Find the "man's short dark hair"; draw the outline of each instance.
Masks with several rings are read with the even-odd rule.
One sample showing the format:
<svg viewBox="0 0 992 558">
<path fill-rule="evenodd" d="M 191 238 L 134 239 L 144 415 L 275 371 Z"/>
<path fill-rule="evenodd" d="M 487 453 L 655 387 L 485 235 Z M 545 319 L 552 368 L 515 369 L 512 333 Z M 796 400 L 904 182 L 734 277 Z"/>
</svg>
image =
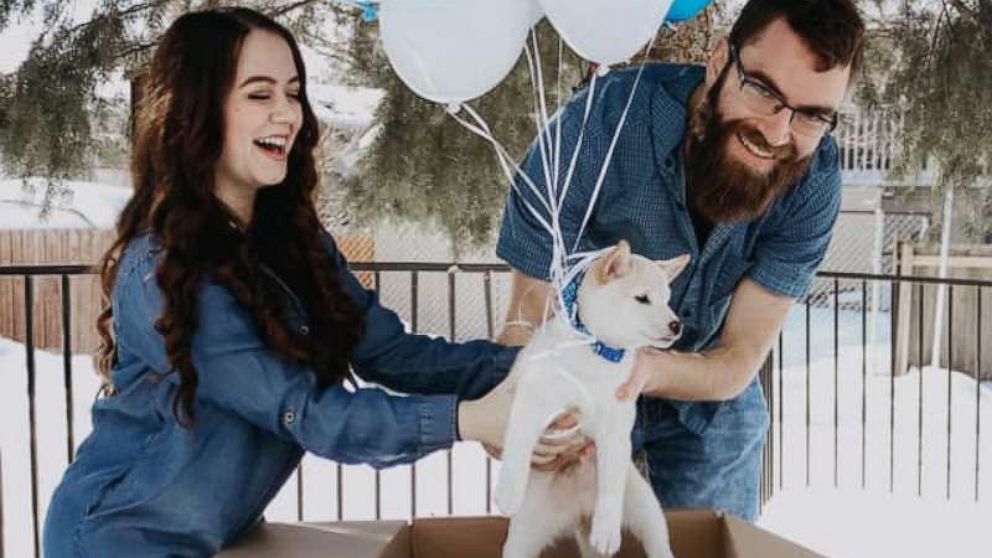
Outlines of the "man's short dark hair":
<svg viewBox="0 0 992 558">
<path fill-rule="evenodd" d="M 729 39 L 732 44 L 742 47 L 758 38 L 768 25 L 780 17 L 784 18 L 791 28 L 821 60 L 817 71 L 827 71 L 839 66 L 851 66 L 851 76 L 856 75 L 862 64 L 864 47 L 865 25 L 853 0 L 748 0 L 731 30 Z"/>
</svg>

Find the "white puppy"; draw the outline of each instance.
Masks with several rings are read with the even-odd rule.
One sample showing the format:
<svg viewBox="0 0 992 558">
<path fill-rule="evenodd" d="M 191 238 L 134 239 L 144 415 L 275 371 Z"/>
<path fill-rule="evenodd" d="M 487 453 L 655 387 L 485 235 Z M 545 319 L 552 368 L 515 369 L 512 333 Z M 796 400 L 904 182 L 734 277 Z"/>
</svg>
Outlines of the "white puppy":
<svg viewBox="0 0 992 558">
<path fill-rule="evenodd" d="M 658 263 L 630 253 L 629 245 L 623 240 L 614 249 L 594 262 L 588 272 L 565 291 L 565 305 L 570 306 L 574 297 L 576 306 L 544 324 L 521 353 L 510 373 L 517 381 L 509 423 L 507 428 L 496 496 L 500 510 L 511 516 L 508 536 L 503 548 L 503 558 L 535 558 L 548 545 L 560 537 L 574 532 L 584 556 L 616 554 L 621 544 L 621 530 L 624 525 L 641 541 L 648 558 L 671 558 L 667 525 L 662 510 L 651 488 L 632 463 L 630 435 L 636 418 L 636 403 L 617 401 L 614 391 L 629 377 L 637 348 L 647 346 L 667 348 L 680 336 L 681 324 L 669 307 L 669 284 L 688 264 L 688 254 Z M 531 471 L 530 456 L 542 434 L 556 416 L 569 409 L 580 411 L 580 430 L 597 444 L 596 460 L 586 460 L 565 473 Z M 577 331 L 586 331 L 598 341 L 594 344 Z"/>
</svg>

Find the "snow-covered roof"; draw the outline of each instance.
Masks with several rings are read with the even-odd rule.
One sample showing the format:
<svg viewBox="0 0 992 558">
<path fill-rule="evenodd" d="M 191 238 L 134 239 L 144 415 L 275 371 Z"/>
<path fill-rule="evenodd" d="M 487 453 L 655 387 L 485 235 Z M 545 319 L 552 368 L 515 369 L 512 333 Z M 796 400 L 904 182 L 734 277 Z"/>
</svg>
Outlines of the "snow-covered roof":
<svg viewBox="0 0 992 558">
<path fill-rule="evenodd" d="M 117 217 L 132 194 L 132 189 L 84 181 L 67 181 L 63 184 L 72 194 L 65 199 L 55 200 L 50 212 L 43 218 L 42 211 L 46 188 L 46 180 L 41 178 L 28 179 L 34 191 L 26 190 L 21 179 L 0 179 L 0 229 L 66 229 L 73 228 L 96 229 L 109 229 L 114 227 Z"/>
<path fill-rule="evenodd" d="M 375 111 L 384 98 L 385 92 L 379 89 L 330 84 L 310 84 L 307 89 L 314 111 L 319 119 L 334 128 L 356 132 L 365 130 L 372 124 Z"/>
</svg>

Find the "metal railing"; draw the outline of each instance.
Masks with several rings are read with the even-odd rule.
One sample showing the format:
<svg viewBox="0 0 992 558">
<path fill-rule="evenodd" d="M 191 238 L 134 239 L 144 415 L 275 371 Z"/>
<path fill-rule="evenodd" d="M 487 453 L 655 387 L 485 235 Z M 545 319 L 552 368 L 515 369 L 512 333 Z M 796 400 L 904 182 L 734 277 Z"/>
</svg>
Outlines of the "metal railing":
<svg viewBox="0 0 992 558">
<path fill-rule="evenodd" d="M 819 273 L 819 282 L 832 284 L 832 356 L 833 414 L 833 459 L 832 464 L 833 486 L 838 487 L 839 458 L 842 454 L 839 443 L 841 398 L 838 388 L 843 359 L 839 345 L 841 335 L 839 315 L 843 308 L 851 308 L 851 301 L 842 301 L 841 296 L 855 294 L 854 306 L 860 315 L 860 350 L 857 355 L 861 376 L 860 409 L 860 488 L 867 488 L 870 451 L 887 453 L 888 462 L 884 472 L 888 491 L 893 492 L 900 476 L 906 477 L 905 461 L 898 461 L 908 451 L 898 446 L 901 435 L 915 441 L 915 477 L 915 493 L 924 497 L 924 466 L 929 464 L 924 451 L 925 437 L 933 435 L 933 429 L 925 428 L 926 375 L 943 374 L 946 378 L 946 405 L 942 405 L 945 422 L 944 498 L 952 500 L 954 423 L 955 412 L 962 409 L 955 406 L 953 380 L 963 374 L 950 369 L 960 345 L 969 345 L 972 356 L 970 379 L 974 385 L 974 438 L 973 500 L 992 496 L 986 484 L 983 490 L 982 441 L 982 372 L 986 366 L 982 352 L 989 339 L 987 292 L 992 285 L 992 281 L 972 279 L 947 279 L 835 272 Z M 803 333 L 805 358 L 804 485 L 811 485 L 811 439 L 810 386 L 813 378 L 811 318 L 815 303 L 823 304 L 822 291 L 818 301 L 809 297 L 801 303 L 805 324 Z M 938 296 L 938 288 L 946 288 L 947 311 L 940 329 L 945 342 L 943 355 L 948 364 L 928 371 L 925 347 L 935 327 L 925 322 L 930 315 L 923 303 Z M 867 387 L 871 379 L 887 383 L 887 420 L 887 428 L 882 428 L 887 447 L 872 447 L 867 427 L 871 410 Z M 870 321 L 869 286 L 879 282 L 889 290 L 890 310 L 881 313 L 888 321 L 889 332 L 884 341 L 889 346 L 877 345 L 869 339 Z M 783 331 L 773 357 L 778 365 L 776 407 L 772 410 L 774 431 L 770 437 L 781 445 L 787 439 L 782 430 L 785 424 L 783 376 L 783 339 L 795 332 Z M 969 290 L 974 302 L 970 331 L 956 331 L 955 307 L 967 309 Z M 916 375 L 916 386 L 900 385 L 898 389 L 916 388 L 916 400 L 897 397 L 897 385 L 910 378 L 908 371 Z M 788 452 L 782 448 L 777 452 L 778 488 L 782 489 L 787 477 L 783 461 Z M 905 289 L 910 296 L 911 305 L 896 305 Z M 899 349 L 897 342 L 901 335 L 916 346 Z M 911 349 L 915 349 L 915 367 L 912 362 Z M 906 430 L 905 424 L 915 427 L 915 432 Z M 887 362 L 878 362 L 878 357 L 886 357 Z"/>
<path fill-rule="evenodd" d="M 946 354 L 955 355 L 955 345 L 965 342 L 964 332 L 955 330 L 955 293 L 975 291 L 977 322 L 973 331 L 977 355 L 972 379 L 975 384 L 974 436 L 973 499 L 990 496 L 988 475 L 982 468 L 982 388 L 978 387 L 982 365 L 982 340 L 990 331 L 982 322 L 992 281 L 823 272 L 818 275 L 818 298 L 800 301 L 760 373 L 771 417 L 763 462 L 761 497 L 764 504 L 779 490 L 819 482 L 813 464 L 829 463 L 833 486 L 841 486 L 849 451 L 850 425 L 843 411 L 854 407 L 859 439 L 857 486 L 868 489 L 875 456 L 886 456 L 889 492 L 901 489 L 907 458 L 915 465 L 916 493 L 924 496 L 925 469 L 933 468 L 923 446 L 932 429 L 925 428 L 924 368 L 918 366 L 917 403 L 900 396 L 906 390 L 904 370 L 896 370 L 896 330 L 915 322 L 918 357 L 923 361 L 925 336 L 924 289 L 943 284 L 948 292 Z M 406 320 L 412 332 L 438 333 L 439 327 L 424 332 L 424 308 L 444 307 L 447 338 L 493 337 L 501 318 L 496 316 L 494 284 L 508 275 L 509 267 L 495 264 L 357 263 L 351 267 L 371 288 L 383 293 L 386 281 L 393 285 L 392 298 L 401 290 L 406 301 L 385 301 Z M 62 381 L 64 392 L 66 462 L 72 462 L 80 430 L 74 428 L 73 390 L 71 277 L 94 273 L 86 266 L 0 266 L 0 281 L 19 281 L 23 286 L 24 309 L 35 307 L 35 282 L 45 277 L 59 278 L 62 296 Z M 26 374 L 30 462 L 31 550 L 39 556 L 41 498 L 39 482 L 36 394 L 37 375 L 32 312 L 25 311 L 24 368 L 4 371 L 8 374 Z M 897 306 L 873 323 L 868 294 L 872 283 L 890 290 L 890 300 L 898 300 L 901 288 L 917 293 L 910 318 L 897 316 Z M 954 395 L 952 380 L 961 374 L 946 371 L 946 421 L 945 498 L 950 499 L 961 496 L 951 488 L 954 476 L 952 434 L 964 427 L 954 422 Z M 320 480 L 300 466 L 295 479 L 295 519 L 314 519 L 304 503 L 329 496 L 306 489 L 306 484 Z M 351 467 L 332 463 L 332 514 L 321 519 L 348 519 L 345 477 Z M 383 488 L 383 471 L 371 473 L 372 510 L 365 515 L 378 519 L 387 516 L 384 504 L 398 493 Z M 471 464 L 476 475 L 485 476 L 484 513 L 491 513 L 495 462 L 485 456 Z M 450 449 L 445 453 L 446 504 L 438 513 L 455 514 L 455 463 Z M 483 305 L 484 331 L 460 326 L 460 311 L 464 307 Z M 418 463 L 409 467 L 408 518 L 422 514 L 418 505 Z M 830 419 L 823 425 L 814 416 L 824 391 L 812 387 L 825 381 L 832 387 Z M 916 455 L 908 456 L 898 439 L 911 421 L 916 430 Z M 886 341 L 872 342 L 872 330 L 889 328 L 888 371 L 880 363 Z M 481 279 L 481 291 L 468 292 L 461 279 Z M 11 497 L 0 482 L 0 532 L 4 521 L 4 496 Z M 813 451 L 822 451 L 824 445 L 833 460 L 814 460 Z M 888 384 L 887 409 L 884 394 L 872 387 L 881 380 Z M 828 303 L 824 306 L 823 283 L 830 285 Z M 0 451 L 0 481 L 4 475 L 5 456 Z M 9 543 L 0 538 L 0 558 Z M 850 381 L 860 381 L 860 389 L 848 389 Z M 876 428 L 879 416 L 885 418 L 885 428 Z M 831 329 L 824 338 L 824 323 Z"/>
</svg>

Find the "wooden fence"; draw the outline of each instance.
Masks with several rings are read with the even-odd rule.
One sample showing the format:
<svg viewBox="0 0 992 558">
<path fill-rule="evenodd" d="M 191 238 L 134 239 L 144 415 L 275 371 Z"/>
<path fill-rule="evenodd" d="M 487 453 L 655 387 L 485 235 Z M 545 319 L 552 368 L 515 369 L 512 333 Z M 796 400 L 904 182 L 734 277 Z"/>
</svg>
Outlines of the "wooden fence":
<svg viewBox="0 0 992 558">
<path fill-rule="evenodd" d="M 114 232 L 109 230 L 77 229 L 28 229 L 24 230 L 0 230 L 0 266 L 17 265 L 95 265 L 113 241 Z M 101 290 L 96 275 L 70 277 L 71 303 L 71 329 L 72 351 L 77 354 L 91 353 L 100 345 L 95 323 L 101 309 Z M 60 352 L 62 347 L 62 308 L 61 277 L 42 277 L 34 280 L 33 329 L 35 347 Z M 23 343 L 26 339 L 26 317 L 24 309 L 24 278 L 19 276 L 0 277 L 0 337 Z M 374 243 L 371 237 L 363 235 L 353 235 L 337 238 L 339 246 L 350 261 L 374 261 Z M 371 288 L 372 276 L 362 276 L 362 282 Z"/>
<path fill-rule="evenodd" d="M 978 286 L 959 285 L 945 288 L 943 317 L 941 321 L 941 366 L 979 376 L 982 380 L 992 380 L 992 289 Z M 917 366 L 922 358 L 924 367 L 930 364 L 932 358 L 935 312 L 938 286 L 902 283 L 898 290 L 896 324 L 896 372 L 903 373 L 911 366 Z M 957 246 L 952 249 L 948 262 L 948 277 L 959 279 L 992 280 L 992 246 Z M 896 249 L 898 274 L 905 276 L 936 277 L 938 273 L 939 258 L 933 251 L 919 252 L 909 243 L 900 243 Z"/>
<path fill-rule="evenodd" d="M 93 265 L 99 260 L 113 239 L 113 231 L 88 229 L 28 229 L 24 230 L 0 230 L 0 265 Z M 69 278 L 71 294 L 71 325 L 72 351 L 80 353 L 92 352 L 99 344 L 94 322 L 101 308 L 101 290 L 96 276 L 77 276 Z M 34 283 L 33 331 L 35 347 L 62 350 L 62 297 L 60 276 L 37 278 Z M 24 343 L 26 336 L 26 315 L 24 309 L 24 277 L 0 277 L 0 336 Z"/>
</svg>

